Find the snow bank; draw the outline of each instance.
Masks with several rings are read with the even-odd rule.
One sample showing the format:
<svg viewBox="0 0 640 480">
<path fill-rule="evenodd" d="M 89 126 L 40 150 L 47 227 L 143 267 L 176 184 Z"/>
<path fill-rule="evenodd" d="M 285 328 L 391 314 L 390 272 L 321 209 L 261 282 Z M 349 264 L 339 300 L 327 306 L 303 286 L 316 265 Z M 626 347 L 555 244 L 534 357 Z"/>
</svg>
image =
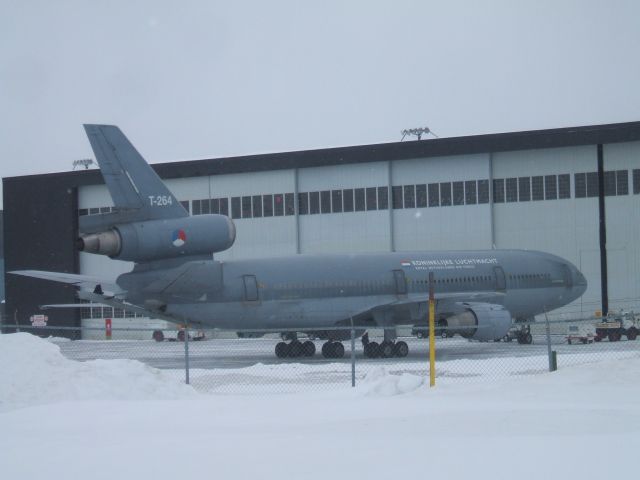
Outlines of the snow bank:
<svg viewBox="0 0 640 480">
<path fill-rule="evenodd" d="M 423 377 L 405 373 L 397 375 L 390 374 L 384 367 L 377 367 L 368 373 L 363 381 L 358 388 L 358 394 L 365 396 L 382 396 L 386 397 L 409 393 L 415 391 L 425 384 Z"/>
<path fill-rule="evenodd" d="M 169 399 L 182 398 L 195 395 L 195 391 L 177 379 L 161 371 L 134 360 L 97 360 L 85 362 L 79 362 L 67 359 L 61 353 L 58 345 L 27 333 L 0 335 L 0 408 L 4 409 L 56 402 L 83 400 L 124 400 Z"/>
</svg>

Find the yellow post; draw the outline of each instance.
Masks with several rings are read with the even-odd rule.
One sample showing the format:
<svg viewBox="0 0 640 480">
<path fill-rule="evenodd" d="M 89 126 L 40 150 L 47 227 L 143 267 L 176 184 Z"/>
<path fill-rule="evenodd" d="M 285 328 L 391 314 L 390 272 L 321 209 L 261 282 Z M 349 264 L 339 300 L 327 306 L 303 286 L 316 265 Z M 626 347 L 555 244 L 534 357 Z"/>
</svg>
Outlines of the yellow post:
<svg viewBox="0 0 640 480">
<path fill-rule="evenodd" d="M 430 387 L 435 386 L 435 378 L 436 374 L 435 369 L 435 310 L 434 287 L 434 276 L 432 271 L 429 275 L 429 349 L 430 379 Z"/>
</svg>

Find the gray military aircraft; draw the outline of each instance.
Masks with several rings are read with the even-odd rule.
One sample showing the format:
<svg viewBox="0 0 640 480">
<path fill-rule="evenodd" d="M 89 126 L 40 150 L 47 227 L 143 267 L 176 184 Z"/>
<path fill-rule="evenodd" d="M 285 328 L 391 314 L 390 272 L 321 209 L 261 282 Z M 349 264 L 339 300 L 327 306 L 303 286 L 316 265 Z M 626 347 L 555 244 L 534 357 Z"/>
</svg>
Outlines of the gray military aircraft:
<svg viewBox="0 0 640 480">
<path fill-rule="evenodd" d="M 486 341 L 499 339 L 507 333 L 514 319 L 530 319 L 534 316 L 563 306 L 579 298 L 586 291 L 587 281 L 576 267 L 562 258 L 543 252 L 511 250 L 369 253 L 365 254 L 297 255 L 287 257 L 226 261 L 215 260 L 214 255 L 234 245 L 236 230 L 231 218 L 216 214 L 190 216 L 116 125 L 84 125 L 115 207 L 110 213 L 80 217 L 78 247 L 80 251 L 134 262 L 133 270 L 118 277 L 115 283 L 85 275 L 26 270 L 12 273 L 76 285 L 80 298 L 175 322 L 246 331 L 274 330 L 286 333 L 285 341 L 278 342 L 274 351 L 280 357 L 314 356 L 315 344 L 311 341 L 299 342 L 297 332 L 310 330 L 317 337 L 325 340 L 321 354 L 330 359 L 344 356 L 343 340 L 349 337 L 350 331 L 336 327 L 355 326 L 369 357 L 407 356 L 408 344 L 397 340 L 396 329 L 399 325 L 424 326 L 426 322 L 429 272 L 433 272 L 438 326 L 467 338 Z M 379 327 L 386 332 L 382 343 L 368 341 L 366 330 Z M 525 331 L 518 340 L 530 344 L 531 334 Z"/>
</svg>

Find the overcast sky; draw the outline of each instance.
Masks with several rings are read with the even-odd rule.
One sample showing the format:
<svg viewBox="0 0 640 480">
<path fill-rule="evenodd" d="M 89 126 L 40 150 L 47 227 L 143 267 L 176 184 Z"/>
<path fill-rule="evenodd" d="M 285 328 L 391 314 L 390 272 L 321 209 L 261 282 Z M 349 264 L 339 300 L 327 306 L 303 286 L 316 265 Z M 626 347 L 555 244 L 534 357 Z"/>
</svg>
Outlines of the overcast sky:
<svg viewBox="0 0 640 480">
<path fill-rule="evenodd" d="M 72 160 L 93 156 L 82 123 L 111 123 L 119 125 L 149 162 L 154 162 L 397 141 L 403 128 L 428 126 L 441 137 L 640 120 L 640 1 L 621 1 L 436 1 L 211 1 L 58 1 L 0 0 L 0 173 L 1 177 L 70 170 Z"/>
</svg>

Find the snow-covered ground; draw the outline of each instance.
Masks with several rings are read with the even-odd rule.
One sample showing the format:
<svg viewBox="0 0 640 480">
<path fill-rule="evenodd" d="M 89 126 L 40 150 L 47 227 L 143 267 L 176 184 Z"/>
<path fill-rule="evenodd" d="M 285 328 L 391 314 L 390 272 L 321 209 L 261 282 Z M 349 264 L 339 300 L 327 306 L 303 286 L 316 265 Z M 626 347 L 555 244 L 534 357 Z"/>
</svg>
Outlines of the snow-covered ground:
<svg viewBox="0 0 640 480">
<path fill-rule="evenodd" d="M 93 479 L 288 478 L 502 478 L 637 478 L 636 455 L 640 444 L 640 354 L 595 363 L 563 366 L 558 372 L 500 378 L 482 382 L 453 382 L 444 378 L 431 390 L 418 375 L 391 373 L 383 368 L 373 368 L 359 386 L 308 393 L 233 395 L 202 394 L 183 384 L 169 372 L 156 370 L 133 360 L 70 361 L 61 355 L 57 345 L 26 334 L 0 335 L 0 466 L 2 479 Z M 270 366 L 254 367 L 253 375 L 265 375 Z M 324 368 L 328 365 L 308 365 L 303 368 Z"/>
</svg>

